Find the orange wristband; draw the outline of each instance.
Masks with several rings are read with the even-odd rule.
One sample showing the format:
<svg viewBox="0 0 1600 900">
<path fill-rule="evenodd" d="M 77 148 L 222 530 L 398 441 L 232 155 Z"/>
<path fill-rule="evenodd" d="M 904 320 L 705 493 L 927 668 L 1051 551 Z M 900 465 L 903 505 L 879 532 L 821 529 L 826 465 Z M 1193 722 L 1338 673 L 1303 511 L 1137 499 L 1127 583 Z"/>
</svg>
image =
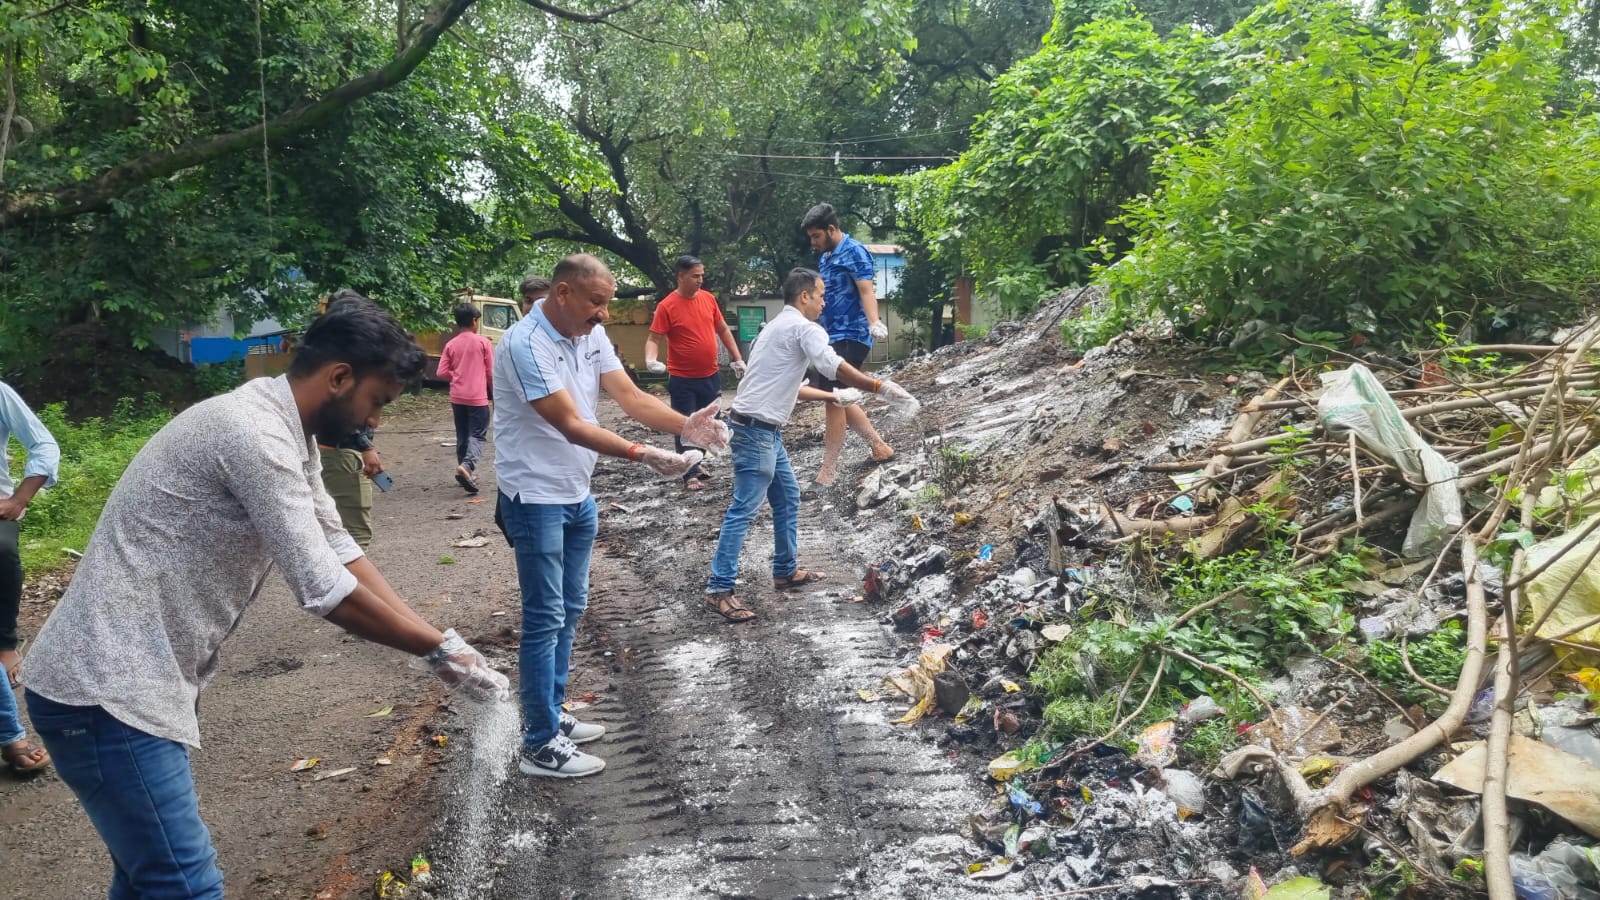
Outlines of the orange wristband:
<svg viewBox="0 0 1600 900">
<path fill-rule="evenodd" d="M 882 384 L 882 380 L 875 378 L 872 393 L 877 394 L 881 388 Z"/>
<path fill-rule="evenodd" d="M 627 458 L 631 461 L 639 461 L 642 456 L 643 445 L 638 443 L 632 443 L 627 451 Z"/>
</svg>

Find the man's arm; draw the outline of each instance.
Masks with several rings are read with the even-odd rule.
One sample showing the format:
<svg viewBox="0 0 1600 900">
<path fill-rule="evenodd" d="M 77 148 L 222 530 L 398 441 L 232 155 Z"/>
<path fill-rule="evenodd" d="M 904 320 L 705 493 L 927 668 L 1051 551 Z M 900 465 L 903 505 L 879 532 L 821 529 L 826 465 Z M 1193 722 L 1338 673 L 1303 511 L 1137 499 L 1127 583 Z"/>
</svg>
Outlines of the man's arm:
<svg viewBox="0 0 1600 900">
<path fill-rule="evenodd" d="M 15 488 L 11 498 L 0 500 L 0 519 L 11 520 L 19 518 L 38 491 L 55 483 L 59 472 L 60 454 L 59 446 L 49 431 L 15 391 L 8 385 L 0 382 L 0 418 L 11 433 L 25 449 L 27 454 L 22 480 Z"/>
<path fill-rule="evenodd" d="M 0 499 L 0 521 L 13 521 L 20 518 L 37 492 L 45 486 L 48 479 L 46 475 L 34 475 L 26 478 L 15 486 L 13 494 L 9 497 Z"/>
<path fill-rule="evenodd" d="M 863 311 L 870 323 L 880 321 L 878 305 L 872 279 L 859 279 L 855 281 L 859 292 Z"/>
<path fill-rule="evenodd" d="M 649 371 L 658 373 L 665 368 L 659 361 L 659 356 L 662 345 L 668 338 L 651 330 L 647 335 L 645 342 L 645 367 Z"/>
<path fill-rule="evenodd" d="M 428 624 L 407 608 L 403 614 L 371 588 L 358 581 L 356 588 L 341 602 L 324 616 L 326 620 L 355 636 L 417 656 L 426 656 L 438 648 L 444 640 L 444 635 L 436 628 Z M 371 566 L 364 557 L 356 562 Z"/>
<path fill-rule="evenodd" d="M 432 651 L 441 641 L 438 630 L 421 618 L 398 594 L 368 557 L 363 556 L 349 562 L 344 566 L 357 578 L 358 588 L 352 597 L 365 592 L 376 601 L 370 608 L 377 617 L 387 621 L 392 632 L 400 636 L 411 633 L 415 636 L 431 637 L 431 641 L 418 655 Z M 409 652 L 417 652 L 393 642 L 379 638 L 367 638 Z M 343 627 L 334 615 L 352 599 L 348 598 L 327 617 Z"/>
<path fill-rule="evenodd" d="M 446 381 L 451 380 L 453 373 L 451 362 L 452 343 L 447 343 L 441 353 L 439 363 L 436 372 L 436 376 L 440 379 Z"/>
<path fill-rule="evenodd" d="M 728 351 L 731 360 L 735 362 L 743 362 L 738 346 L 730 327 L 725 320 L 719 318 L 715 324 L 719 338 L 724 346 Z"/>
<path fill-rule="evenodd" d="M 642 390 L 629 378 L 624 370 L 618 369 L 600 375 L 600 383 L 608 395 L 612 397 L 629 417 L 654 430 L 675 435 L 681 434 L 687 417 L 673 410 L 657 397 Z"/>
<path fill-rule="evenodd" d="M 530 403 L 535 410 L 571 443 L 594 451 L 602 455 L 631 460 L 636 459 L 633 451 L 634 443 L 604 428 L 586 421 L 579 413 L 570 393 L 563 389 Z M 632 385 L 625 372 L 620 371 L 601 376 L 601 386 L 607 386 L 607 377 L 616 376 Z M 684 417 L 662 406 L 679 420 L 680 427 Z"/>
<path fill-rule="evenodd" d="M 833 379 L 850 387 L 856 388 L 871 394 L 876 394 L 884 382 L 872 377 L 841 360 Z"/>
<path fill-rule="evenodd" d="M 492 343 L 486 337 L 481 343 L 485 376 L 486 397 L 492 405 L 494 399 L 493 380 L 493 356 L 494 348 Z"/>
</svg>

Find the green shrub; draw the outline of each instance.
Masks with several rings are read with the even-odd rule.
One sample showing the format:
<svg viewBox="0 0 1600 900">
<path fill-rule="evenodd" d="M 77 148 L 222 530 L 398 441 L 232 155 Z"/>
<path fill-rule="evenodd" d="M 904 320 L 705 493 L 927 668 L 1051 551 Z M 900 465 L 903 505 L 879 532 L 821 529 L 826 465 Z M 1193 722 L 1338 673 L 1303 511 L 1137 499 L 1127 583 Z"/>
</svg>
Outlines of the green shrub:
<svg viewBox="0 0 1600 900">
<path fill-rule="evenodd" d="M 1558 112 L 1560 29 L 1554 19 L 1537 11 L 1500 9 L 1498 39 L 1480 42 L 1466 59 L 1442 45 L 1472 31 L 1447 20 L 1415 17 L 1393 7 L 1369 23 L 1347 4 L 1309 5 L 1280 1 L 1264 8 L 1229 35 L 1242 84 L 1207 138 L 1175 143 L 1156 164 L 1160 189 L 1130 206 L 1122 222 L 1138 236 L 1131 254 L 1100 272 L 1116 303 L 1135 310 L 1158 310 L 1197 333 L 1259 319 L 1279 328 L 1328 326 L 1383 335 L 1426 335 L 1443 311 L 1469 311 L 1479 323 L 1492 326 L 1559 316 L 1573 311 L 1600 272 L 1600 126 L 1589 107 Z"/>
<path fill-rule="evenodd" d="M 896 185 L 912 228 L 928 236 L 934 257 L 963 266 L 1013 314 L 1031 309 L 1053 284 L 1083 283 L 1090 274 L 1100 240 L 1124 247 L 1122 226 L 1115 224 L 1123 204 L 1152 187 L 1150 166 L 1160 150 L 1182 135 L 1204 127 L 1211 105 L 1227 92 L 1230 74 L 1217 64 L 1208 40 L 1188 29 L 1163 39 L 1146 20 L 1108 4 L 1107 15 L 1076 28 L 1060 17 L 1037 54 L 1018 63 L 993 83 L 990 109 L 974 127 L 971 148 L 951 165 L 885 180 Z"/>
<path fill-rule="evenodd" d="M 22 524 L 22 556 L 25 569 L 31 572 L 49 571 L 68 562 L 63 548 L 83 551 L 109 495 L 135 454 L 173 415 L 161 407 L 159 397 L 148 395 L 139 401 L 124 397 L 110 418 L 91 418 L 75 425 L 67 420 L 60 404 L 51 404 L 36 412 L 60 445 L 62 458 L 58 483 L 35 497 Z M 25 460 L 23 453 L 12 452 L 12 477 L 20 479 Z"/>
</svg>

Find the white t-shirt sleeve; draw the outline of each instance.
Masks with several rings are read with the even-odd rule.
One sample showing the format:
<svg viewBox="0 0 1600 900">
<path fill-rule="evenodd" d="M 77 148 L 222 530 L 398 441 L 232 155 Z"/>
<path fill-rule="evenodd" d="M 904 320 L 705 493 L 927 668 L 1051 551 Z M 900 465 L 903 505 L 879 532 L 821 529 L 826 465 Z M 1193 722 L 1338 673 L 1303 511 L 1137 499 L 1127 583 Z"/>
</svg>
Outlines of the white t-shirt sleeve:
<svg viewBox="0 0 1600 900">
<path fill-rule="evenodd" d="M 563 369 L 558 363 L 555 350 L 548 343 L 537 340 L 537 334 L 530 332 L 526 337 L 511 344 L 509 351 L 512 373 L 515 377 L 518 391 L 523 401 L 530 402 L 547 397 L 566 388 Z"/>
<path fill-rule="evenodd" d="M 839 366 L 845 361 L 831 347 L 828 340 L 828 333 L 819 325 L 813 322 L 799 331 L 798 339 L 808 361 L 821 375 L 829 379 L 836 379 Z"/>
</svg>

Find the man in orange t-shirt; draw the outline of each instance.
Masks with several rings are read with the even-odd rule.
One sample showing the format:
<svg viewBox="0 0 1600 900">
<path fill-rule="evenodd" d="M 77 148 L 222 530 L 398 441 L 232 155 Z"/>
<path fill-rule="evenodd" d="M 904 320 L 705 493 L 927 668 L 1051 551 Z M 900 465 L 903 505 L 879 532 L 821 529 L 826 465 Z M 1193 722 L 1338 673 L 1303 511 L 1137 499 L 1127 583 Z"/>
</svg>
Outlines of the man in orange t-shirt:
<svg viewBox="0 0 1600 900">
<path fill-rule="evenodd" d="M 727 348 L 735 375 L 743 377 L 744 362 L 721 308 L 712 294 L 702 289 L 705 269 L 701 260 L 685 254 L 676 260 L 677 288 L 658 303 L 645 345 L 645 366 L 652 373 L 668 372 L 668 389 L 671 408 L 688 416 L 720 398 L 722 385 L 717 346 L 718 339 Z M 706 472 L 698 464 L 683 476 L 687 490 L 701 490 Z M 669 356 L 666 364 L 657 361 L 663 340 L 668 344 Z M 676 441 L 678 452 L 683 452 L 687 446 L 680 439 Z"/>
</svg>

